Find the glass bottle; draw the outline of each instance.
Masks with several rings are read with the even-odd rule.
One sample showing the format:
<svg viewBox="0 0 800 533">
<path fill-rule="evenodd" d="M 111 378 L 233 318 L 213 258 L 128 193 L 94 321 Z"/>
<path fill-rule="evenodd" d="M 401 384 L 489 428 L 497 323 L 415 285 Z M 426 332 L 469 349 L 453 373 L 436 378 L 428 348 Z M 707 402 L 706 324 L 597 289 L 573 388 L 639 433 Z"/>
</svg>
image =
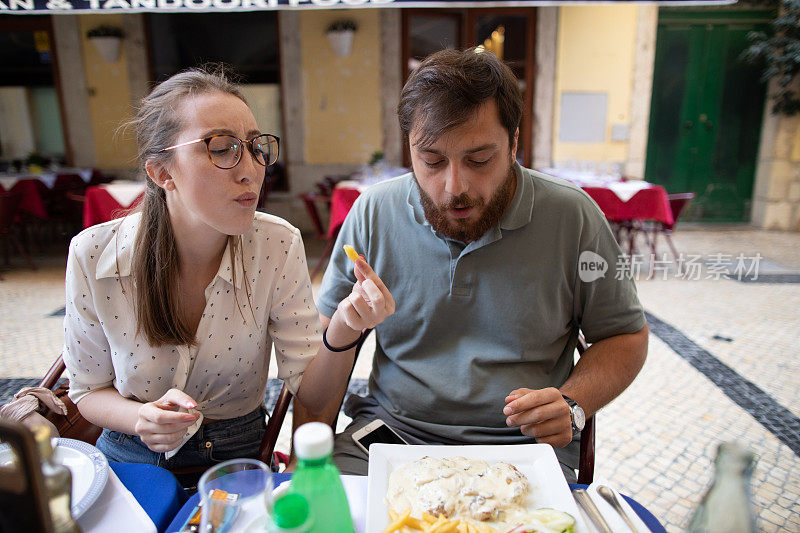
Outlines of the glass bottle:
<svg viewBox="0 0 800 533">
<path fill-rule="evenodd" d="M 34 435 L 39 451 L 45 487 L 49 503 L 49 508 L 54 528 L 57 533 L 80 533 L 81 531 L 71 514 L 71 492 L 72 484 L 71 473 L 67 467 L 56 462 L 54 458 L 54 449 L 51 437 L 51 429 L 45 426 L 39 426 L 34 431 Z"/>
<path fill-rule="evenodd" d="M 755 463 L 755 456 L 743 446 L 737 443 L 720 443 L 715 460 L 715 476 L 712 484 L 701 501 L 690 522 L 688 530 L 691 533 L 751 533 L 757 531 L 751 498 L 750 481 Z"/>
<path fill-rule="evenodd" d="M 299 426 L 294 435 L 293 444 L 298 460 L 297 468 L 291 479 L 290 492 L 304 496 L 308 503 L 311 516 L 311 526 L 308 530 L 309 533 L 353 533 L 354 528 L 346 495 L 338 470 L 332 461 L 333 441 L 333 432 L 327 424 L 312 422 Z"/>
</svg>

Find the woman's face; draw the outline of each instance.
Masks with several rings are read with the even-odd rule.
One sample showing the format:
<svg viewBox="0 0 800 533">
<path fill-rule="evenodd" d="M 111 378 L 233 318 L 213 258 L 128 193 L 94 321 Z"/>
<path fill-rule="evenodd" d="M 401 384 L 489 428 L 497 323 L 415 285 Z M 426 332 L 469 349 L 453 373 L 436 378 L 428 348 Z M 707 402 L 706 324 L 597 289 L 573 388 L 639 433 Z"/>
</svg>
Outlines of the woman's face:
<svg viewBox="0 0 800 533">
<path fill-rule="evenodd" d="M 244 148 L 240 162 L 232 169 L 219 169 L 209 159 L 205 141 L 173 149 L 173 157 L 166 167 L 173 184 L 165 186 L 168 206 L 171 218 L 176 222 L 194 230 L 213 229 L 225 235 L 237 235 L 246 232 L 252 224 L 259 193 L 265 176 L 265 167 L 256 162 L 248 148 Z M 220 134 L 229 134 L 248 141 L 261 133 L 249 108 L 242 100 L 228 93 L 213 92 L 195 96 L 188 99 L 175 111 L 180 114 L 184 128 L 175 140 L 176 144 Z"/>
</svg>

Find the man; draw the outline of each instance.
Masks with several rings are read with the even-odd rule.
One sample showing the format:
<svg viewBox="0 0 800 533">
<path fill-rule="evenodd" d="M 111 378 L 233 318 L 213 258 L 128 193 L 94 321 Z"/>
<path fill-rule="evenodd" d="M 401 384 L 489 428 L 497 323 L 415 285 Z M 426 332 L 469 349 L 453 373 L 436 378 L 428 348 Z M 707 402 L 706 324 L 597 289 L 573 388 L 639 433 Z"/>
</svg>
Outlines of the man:
<svg viewBox="0 0 800 533">
<path fill-rule="evenodd" d="M 378 417 L 411 443 L 454 444 L 506 444 L 540 442 L 553 445 L 567 479 L 574 482 L 579 450 L 580 408 L 589 417 L 624 390 L 641 369 L 647 352 L 647 327 L 633 281 L 588 270 L 588 262 L 615 266 L 620 251 L 601 211 L 578 187 L 521 167 L 516 160 L 522 101 L 515 77 L 508 67 L 489 53 L 445 50 L 428 57 L 406 82 L 398 108 L 399 122 L 411 154 L 413 173 L 370 187 L 356 202 L 342 228 L 321 288 L 318 305 L 324 326 L 356 281 L 341 245 L 352 244 L 382 278 L 396 300 L 396 313 L 376 328 L 377 343 L 367 397 L 349 397 L 344 408 L 354 422 L 337 437 L 334 458 L 342 473 L 367 474 L 367 456 L 352 442 L 351 434 Z M 574 366 L 574 352 L 580 328 L 592 346 Z"/>
</svg>

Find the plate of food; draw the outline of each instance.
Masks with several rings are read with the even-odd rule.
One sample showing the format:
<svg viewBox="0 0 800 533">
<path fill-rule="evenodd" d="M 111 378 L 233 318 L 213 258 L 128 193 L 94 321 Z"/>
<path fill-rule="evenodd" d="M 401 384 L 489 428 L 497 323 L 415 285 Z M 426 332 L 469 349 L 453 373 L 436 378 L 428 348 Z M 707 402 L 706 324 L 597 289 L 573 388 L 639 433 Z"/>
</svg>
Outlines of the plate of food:
<svg viewBox="0 0 800 533">
<path fill-rule="evenodd" d="M 438 522 L 442 531 L 491 533 L 556 532 L 582 533 L 588 531 L 564 477 L 552 447 L 545 444 L 476 446 L 428 446 L 383 444 L 375 443 L 370 448 L 366 531 L 382 532 L 426 530 Z"/>
</svg>

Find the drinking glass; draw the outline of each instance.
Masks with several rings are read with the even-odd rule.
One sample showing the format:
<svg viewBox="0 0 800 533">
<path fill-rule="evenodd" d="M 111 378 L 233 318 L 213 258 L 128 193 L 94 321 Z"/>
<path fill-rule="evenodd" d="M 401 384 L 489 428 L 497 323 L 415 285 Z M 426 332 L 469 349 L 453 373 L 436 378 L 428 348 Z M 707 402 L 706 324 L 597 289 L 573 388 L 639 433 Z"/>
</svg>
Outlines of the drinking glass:
<svg viewBox="0 0 800 533">
<path fill-rule="evenodd" d="M 206 471 L 199 480 L 198 487 L 202 501 L 201 525 L 200 532 L 211 533 L 227 529 L 238 519 L 244 522 L 249 517 L 271 513 L 273 483 L 271 470 L 262 462 L 252 459 L 234 459 L 219 464 Z"/>
</svg>

